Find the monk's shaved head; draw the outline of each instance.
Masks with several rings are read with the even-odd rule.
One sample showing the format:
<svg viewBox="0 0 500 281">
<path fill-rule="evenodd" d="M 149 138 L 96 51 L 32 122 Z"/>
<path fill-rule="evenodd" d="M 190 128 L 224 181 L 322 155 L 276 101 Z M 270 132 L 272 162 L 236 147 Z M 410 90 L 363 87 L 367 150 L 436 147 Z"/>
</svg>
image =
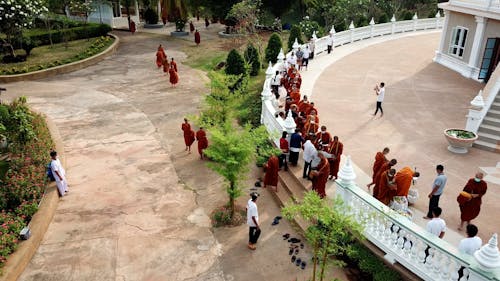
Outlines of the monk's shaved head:
<svg viewBox="0 0 500 281">
<path fill-rule="evenodd" d="M 386 146 L 383 150 L 384 155 L 385 154 L 388 154 L 390 151 L 391 150 L 387 147 Z"/>
<path fill-rule="evenodd" d="M 333 140 L 334 139 L 336 141 L 338 141 L 338 136 L 334 136 Z"/>
<path fill-rule="evenodd" d="M 393 166 L 397 164 L 397 160 L 395 159 L 391 159 L 389 163 L 390 166 Z"/>
<path fill-rule="evenodd" d="M 477 172 L 475 176 L 480 179 L 483 179 L 484 175 L 482 172 Z"/>
</svg>

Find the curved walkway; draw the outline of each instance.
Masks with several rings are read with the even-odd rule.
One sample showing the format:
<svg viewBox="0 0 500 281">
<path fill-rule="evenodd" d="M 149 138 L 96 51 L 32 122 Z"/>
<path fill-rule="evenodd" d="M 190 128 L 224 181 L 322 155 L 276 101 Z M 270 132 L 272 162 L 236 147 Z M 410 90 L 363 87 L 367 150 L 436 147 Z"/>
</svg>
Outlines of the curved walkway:
<svg viewBox="0 0 500 281">
<path fill-rule="evenodd" d="M 179 100 L 187 99 L 196 105 L 205 89 L 203 77 L 196 71 L 180 65 L 182 86 L 192 91 L 187 93 L 179 88 L 171 89 L 167 78 L 154 67 L 154 51 L 160 42 L 173 49 L 175 42 L 166 42 L 165 37 L 121 34 L 123 42 L 114 56 L 86 69 L 45 80 L 8 84 L 8 97 L 27 95 L 32 106 L 48 115 L 58 127 L 63 139 L 71 194 L 60 201 L 58 209 L 41 245 L 20 280 L 167 280 L 206 280 L 224 280 L 217 258 L 221 249 L 210 229 L 209 218 L 198 205 L 197 194 L 180 183 L 170 157 L 169 136 L 179 134 L 171 129 L 174 121 L 177 130 L 184 113 L 193 110 Z M 166 48 L 168 55 L 180 60 L 183 54 Z"/>
<path fill-rule="evenodd" d="M 339 136 L 344 145 L 344 155 L 351 155 L 354 162 L 359 166 L 357 183 L 364 187 L 371 179 L 371 167 L 375 153 L 387 145 L 392 149 L 389 157 L 398 159 L 397 170 L 406 166 L 417 167 L 422 175 L 416 186 L 420 193 L 420 198 L 415 206 L 418 210 L 426 212 L 428 201 L 427 197 L 435 175 L 435 165 L 443 163 L 448 179 L 446 190 L 439 203 L 443 208 L 443 217 L 447 222 L 449 228 L 456 230 L 460 215 L 456 198 L 468 179 L 473 176 L 480 166 L 494 167 L 498 161 L 498 154 L 472 148 L 467 155 L 459 155 L 449 152 L 443 134 L 445 128 L 464 126 L 468 103 L 484 85 L 464 78 L 459 74 L 432 62 L 435 50 L 439 43 L 440 32 L 421 32 L 416 33 L 376 38 L 358 42 L 337 48 L 331 55 L 321 55 L 313 60 L 308 71 L 302 71 L 305 94 L 313 92 L 313 100 L 317 105 L 321 122 L 326 125 L 331 133 Z M 499 186 L 490 183 L 488 192 L 484 198 L 481 213 L 476 221 L 483 241 L 499 230 L 496 220 L 492 214 L 500 212 L 499 200 L 500 195 L 495 191 Z M 386 82 L 386 98 L 383 105 L 385 112 L 383 117 L 373 117 L 376 97 L 373 91 L 374 85 L 382 81 Z"/>
</svg>

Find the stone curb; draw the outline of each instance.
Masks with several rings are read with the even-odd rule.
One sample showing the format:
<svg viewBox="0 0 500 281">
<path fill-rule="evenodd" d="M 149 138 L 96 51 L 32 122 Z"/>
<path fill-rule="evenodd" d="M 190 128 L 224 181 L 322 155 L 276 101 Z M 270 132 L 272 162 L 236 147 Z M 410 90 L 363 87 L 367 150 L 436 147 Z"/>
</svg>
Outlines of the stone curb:
<svg viewBox="0 0 500 281">
<path fill-rule="evenodd" d="M 24 271 L 40 245 L 56 211 L 59 200 L 56 184 L 53 182 L 48 186 L 37 211 L 29 224 L 30 229 L 32 233 L 31 237 L 27 240 L 23 241 L 19 244 L 18 249 L 7 258 L 7 261 L 2 269 L 2 274 L 0 277 L 0 281 L 16 281 Z M 54 123 L 44 114 L 42 114 L 44 117 L 52 138 L 55 144 L 55 148 L 60 156 L 63 157 L 63 149 L 62 140 L 58 130 Z M 34 112 L 40 113 L 30 108 Z"/>
<path fill-rule="evenodd" d="M 61 65 L 54 67 L 42 70 L 27 73 L 11 75 L 0 75 L 0 83 L 7 83 L 40 79 L 54 76 L 60 74 L 71 72 L 82 69 L 86 67 L 97 63 L 101 61 L 105 58 L 113 54 L 117 49 L 120 41 L 118 36 L 111 33 L 107 34 L 115 38 L 115 42 L 104 51 L 91 57 L 81 60 L 67 64 Z"/>
</svg>

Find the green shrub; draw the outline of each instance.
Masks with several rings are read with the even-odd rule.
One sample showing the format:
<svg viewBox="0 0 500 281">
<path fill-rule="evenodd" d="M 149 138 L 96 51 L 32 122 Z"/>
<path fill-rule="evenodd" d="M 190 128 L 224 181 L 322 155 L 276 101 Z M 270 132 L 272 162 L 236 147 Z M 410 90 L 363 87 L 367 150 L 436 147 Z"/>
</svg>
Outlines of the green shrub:
<svg viewBox="0 0 500 281">
<path fill-rule="evenodd" d="M 234 75 L 246 74 L 246 69 L 244 59 L 236 49 L 232 49 L 227 56 L 225 73 L 227 74 Z"/>
<path fill-rule="evenodd" d="M 347 252 L 348 257 L 357 262 L 360 269 L 364 272 L 372 275 L 374 281 L 396 281 L 401 280 L 400 275 L 395 271 L 389 268 L 377 257 L 368 249 L 364 246 L 359 243 L 353 243 L 349 248 Z"/>
<path fill-rule="evenodd" d="M 275 63 L 277 62 L 277 57 L 280 51 L 280 50 L 283 46 L 280 36 L 277 33 L 273 33 L 270 38 L 268 42 L 268 44 L 265 51 L 265 56 L 266 62 L 272 61 L 270 62 Z"/>
<path fill-rule="evenodd" d="M 150 8 L 148 8 L 144 13 L 144 18 L 146 23 L 149 24 L 157 24 L 159 19 L 158 15 L 156 11 Z"/>
<path fill-rule="evenodd" d="M 258 74 L 261 68 L 261 63 L 259 54 L 256 48 L 250 43 L 245 51 L 244 56 L 246 61 L 250 66 L 250 75 L 253 76 L 259 75 Z"/>
<path fill-rule="evenodd" d="M 378 23 L 385 23 L 389 22 L 389 18 L 387 14 L 385 14 L 385 13 L 381 15 L 378 20 Z"/>
<path fill-rule="evenodd" d="M 296 37 L 299 44 L 303 44 L 304 43 L 302 31 L 299 25 L 293 25 L 290 31 L 290 35 L 288 41 L 288 50 L 292 50 L 293 47 Z"/>
<path fill-rule="evenodd" d="M 317 35 L 318 39 L 319 38 L 323 35 L 324 31 L 324 29 L 320 26 L 318 22 L 308 19 L 310 18 L 304 18 L 299 24 L 300 27 L 303 34 L 306 38 L 306 39 L 310 39 L 311 38 L 314 31 L 316 31 Z"/>
</svg>

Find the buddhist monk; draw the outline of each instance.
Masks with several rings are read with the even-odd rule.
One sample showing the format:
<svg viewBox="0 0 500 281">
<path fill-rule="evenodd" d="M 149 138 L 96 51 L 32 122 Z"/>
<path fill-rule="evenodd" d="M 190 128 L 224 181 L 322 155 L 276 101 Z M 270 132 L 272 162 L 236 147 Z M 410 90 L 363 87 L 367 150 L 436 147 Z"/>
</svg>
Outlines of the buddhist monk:
<svg viewBox="0 0 500 281">
<path fill-rule="evenodd" d="M 130 31 L 132 34 L 133 35 L 135 34 L 136 28 L 136 23 L 132 20 L 130 20 Z"/>
<path fill-rule="evenodd" d="M 319 119 L 316 115 L 316 111 L 312 110 L 310 113 L 310 115 L 308 115 L 304 124 L 304 134 L 305 138 L 310 139 L 311 136 L 315 136 L 316 132 L 318 131 L 319 125 Z"/>
<path fill-rule="evenodd" d="M 207 29 L 210 24 L 209 20 L 207 19 L 209 18 L 205 18 L 205 25 Z"/>
<path fill-rule="evenodd" d="M 264 166 L 265 170 L 264 184 L 264 188 L 268 186 L 275 188 L 276 193 L 277 191 L 278 178 L 279 164 L 279 159 L 276 155 L 272 155 Z"/>
<path fill-rule="evenodd" d="M 407 196 L 412 183 L 413 179 L 419 177 L 419 172 L 414 172 L 411 168 L 407 166 L 402 169 L 396 173 L 395 177 L 395 181 L 397 186 L 397 188 L 395 196 Z"/>
<path fill-rule="evenodd" d="M 192 144 L 195 140 L 195 132 L 191 129 L 191 125 L 189 123 L 187 118 L 184 118 L 184 122 L 181 126 L 181 128 L 183 132 L 186 149 L 184 149 L 190 153 L 191 153 L 191 146 Z"/>
<path fill-rule="evenodd" d="M 194 34 L 194 39 L 197 46 L 200 44 L 201 40 L 200 34 L 198 30 L 196 30 Z"/>
<path fill-rule="evenodd" d="M 204 155 L 203 150 L 207 148 L 208 146 L 208 139 L 207 139 L 205 131 L 204 132 L 203 127 L 199 127 L 201 128 L 196 132 L 196 138 L 198 142 L 198 151 L 200 155 L 200 159 L 204 159 Z"/>
<path fill-rule="evenodd" d="M 178 72 L 178 70 L 176 62 L 175 63 L 174 58 L 171 58 L 171 60 L 170 65 L 174 68 L 175 72 Z"/>
<path fill-rule="evenodd" d="M 378 197 L 378 193 L 379 187 L 378 188 L 379 180 L 380 178 L 382 173 L 389 169 L 397 164 L 397 160 L 395 159 L 391 159 L 391 161 L 383 163 L 379 170 L 378 171 L 375 177 L 375 186 L 373 190 L 373 197 L 377 198 Z"/>
<path fill-rule="evenodd" d="M 332 154 L 332 158 L 330 158 L 330 170 L 329 172 L 330 176 L 329 178 L 330 180 L 334 178 L 337 179 L 338 175 L 339 167 L 341 159 L 341 156 L 343 152 L 343 144 L 339 141 L 338 136 L 334 136 L 333 140 L 330 144 L 328 148 L 328 153 Z"/>
<path fill-rule="evenodd" d="M 314 101 L 313 103 L 311 100 L 310 105 L 308 109 L 308 111 L 306 111 L 306 115 L 308 115 L 313 111 L 315 111 L 316 115 L 318 114 L 318 111 L 315 107 Z"/>
<path fill-rule="evenodd" d="M 156 57 L 156 64 L 158 68 L 162 67 L 164 62 L 166 59 L 167 58 L 163 48 L 161 44 L 160 44 L 157 50 Z"/>
<path fill-rule="evenodd" d="M 170 65 L 168 60 L 166 58 L 163 62 L 163 71 L 165 76 L 167 72 L 168 73 L 169 73 Z"/>
<path fill-rule="evenodd" d="M 396 192 L 397 188 L 396 183 L 395 185 L 394 177 L 396 173 L 396 169 L 390 169 L 383 172 L 380 177 L 378 187 L 379 185 L 378 193 L 376 198 L 383 203 L 383 204 L 388 205 Z"/>
<path fill-rule="evenodd" d="M 169 80 L 173 88 L 174 87 L 175 87 L 179 80 L 179 78 L 177 72 L 176 70 L 175 72 L 175 68 L 171 63 L 169 71 Z"/>
<path fill-rule="evenodd" d="M 310 104 L 306 95 L 304 95 L 302 99 L 298 104 L 298 106 L 299 112 L 303 112 L 304 114 L 309 111 Z"/>
<path fill-rule="evenodd" d="M 457 229 L 462 230 L 465 222 L 469 225 L 471 220 L 475 219 L 479 214 L 483 196 L 487 190 L 487 183 L 483 179 L 483 173 L 477 172 L 474 178 L 469 179 L 466 185 L 463 190 L 463 192 L 468 193 L 466 200 L 459 201 L 459 205 L 461 214 L 461 222 L 459 228 Z"/>
<path fill-rule="evenodd" d="M 388 147 L 385 147 L 382 152 L 377 152 L 375 157 L 375 161 L 373 165 L 373 169 L 372 182 L 366 185 L 369 191 L 372 184 L 373 186 L 375 183 L 375 176 L 377 175 L 378 171 L 383 164 L 389 161 L 388 160 L 386 157 L 386 156 L 389 152 L 390 151 Z"/>
<path fill-rule="evenodd" d="M 332 141 L 332 138 L 329 132 L 327 132 L 327 129 L 325 125 L 321 126 L 320 132 L 316 133 L 316 139 L 315 146 L 318 150 L 322 150 L 327 151 L 331 141 Z"/>
<path fill-rule="evenodd" d="M 190 26 L 190 33 L 192 33 L 196 30 L 195 29 L 194 25 L 192 21 L 191 20 L 189 24 Z"/>
<path fill-rule="evenodd" d="M 317 153 L 318 157 L 320 158 L 320 162 L 313 172 L 311 172 L 312 180 L 312 189 L 316 191 L 321 198 L 324 198 L 326 195 L 326 183 L 328 179 L 330 168 L 327 158 L 320 152 Z"/>
</svg>

